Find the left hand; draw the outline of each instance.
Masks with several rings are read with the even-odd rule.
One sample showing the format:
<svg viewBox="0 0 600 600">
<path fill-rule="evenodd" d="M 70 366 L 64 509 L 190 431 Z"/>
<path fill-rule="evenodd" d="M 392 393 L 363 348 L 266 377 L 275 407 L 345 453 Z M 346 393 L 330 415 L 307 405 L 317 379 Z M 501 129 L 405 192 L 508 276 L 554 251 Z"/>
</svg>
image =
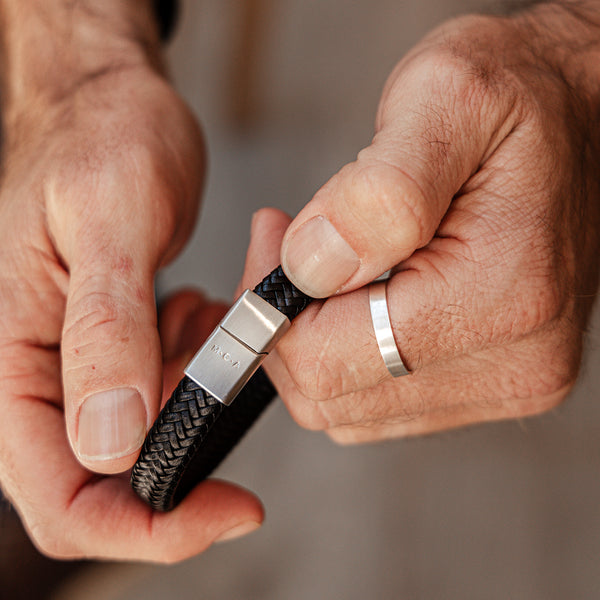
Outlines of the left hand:
<svg viewBox="0 0 600 600">
<path fill-rule="evenodd" d="M 195 342 L 217 322 L 223 308 L 182 299 L 168 304 L 158 322 L 153 281 L 158 268 L 174 258 L 185 242 L 195 221 L 204 169 L 204 150 L 199 125 L 160 69 L 160 53 L 151 2 L 129 1 L 0 0 L 0 30 L 3 34 L 2 121 L 2 169 L 0 197 L 0 487 L 19 514 L 34 544 L 52 557 L 174 561 L 199 553 L 219 537 L 256 528 L 262 520 L 262 506 L 252 494 L 222 482 L 203 482 L 170 514 L 156 514 L 134 495 L 126 478 L 117 475 L 133 466 L 147 430 L 158 414 L 164 376 L 170 392 L 185 363 L 172 357 L 186 353 L 176 340 L 182 330 Z"/>
</svg>

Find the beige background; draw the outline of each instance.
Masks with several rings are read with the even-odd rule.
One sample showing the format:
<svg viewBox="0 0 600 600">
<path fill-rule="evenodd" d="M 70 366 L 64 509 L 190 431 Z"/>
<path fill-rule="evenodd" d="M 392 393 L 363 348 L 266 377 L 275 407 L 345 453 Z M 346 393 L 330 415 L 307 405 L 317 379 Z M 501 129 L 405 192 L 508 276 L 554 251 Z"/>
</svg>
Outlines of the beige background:
<svg viewBox="0 0 600 600">
<path fill-rule="evenodd" d="M 599 322 L 590 336 L 587 364 L 576 392 L 565 406 L 538 419 L 483 426 L 422 439 L 346 449 L 335 446 L 322 435 L 303 431 L 294 424 L 279 403 L 271 409 L 217 474 L 247 486 L 261 496 L 268 512 L 263 529 L 244 540 L 215 547 L 203 555 L 176 567 L 95 565 L 61 591 L 56 599 L 148 600 L 170 598 L 293 600 L 344 598 L 551 600 L 600 597 L 600 429 Z M 257 82 L 259 115 L 254 127 L 243 135 L 233 125 L 230 112 L 231 74 L 240 3 L 233 0 L 187 0 L 179 30 L 169 53 L 176 84 L 205 125 L 211 162 L 202 218 L 192 245 L 161 280 L 165 290 L 189 283 L 199 285 L 217 297 L 230 298 L 242 268 L 251 215 L 259 207 L 273 204 L 295 214 L 325 180 L 369 142 L 380 89 L 397 59 L 433 26 L 454 15 L 484 5 L 456 0 L 272 0 L 262 27 Z"/>
</svg>

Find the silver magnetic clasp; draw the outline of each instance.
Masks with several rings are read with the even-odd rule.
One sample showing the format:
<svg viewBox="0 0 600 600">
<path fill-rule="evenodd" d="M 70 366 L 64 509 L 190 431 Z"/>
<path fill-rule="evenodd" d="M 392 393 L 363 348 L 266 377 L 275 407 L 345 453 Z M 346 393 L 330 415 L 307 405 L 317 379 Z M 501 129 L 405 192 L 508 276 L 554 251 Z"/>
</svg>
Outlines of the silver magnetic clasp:
<svg viewBox="0 0 600 600">
<path fill-rule="evenodd" d="M 226 406 L 231 403 L 260 365 L 269 352 L 290 327 L 290 319 L 251 290 L 246 290 L 228 312 L 185 369 L 185 374 Z"/>
</svg>

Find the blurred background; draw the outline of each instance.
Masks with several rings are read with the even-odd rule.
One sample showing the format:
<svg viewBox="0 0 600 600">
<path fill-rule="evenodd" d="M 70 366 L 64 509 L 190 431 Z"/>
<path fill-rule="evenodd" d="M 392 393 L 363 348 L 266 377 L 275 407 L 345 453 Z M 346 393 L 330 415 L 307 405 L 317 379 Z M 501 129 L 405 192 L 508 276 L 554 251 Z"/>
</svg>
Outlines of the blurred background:
<svg viewBox="0 0 600 600">
<path fill-rule="evenodd" d="M 54 600 L 219 599 L 300 600 L 330 598 L 539 600 L 600 598 L 600 373 L 600 314 L 597 310 L 578 387 L 565 405 L 543 417 L 481 426 L 424 438 L 342 449 L 321 434 L 300 430 L 277 401 L 216 473 L 255 491 L 265 503 L 267 517 L 263 528 L 244 540 L 217 545 L 204 554 L 172 568 L 133 564 L 86 563 L 75 565 L 42 560 L 28 549 L 10 515 L 4 516 L 0 550 L 4 573 L 23 571 L 23 599 L 43 596 L 26 594 L 32 574 L 53 573 L 60 582 L 46 595 Z M 201 218 L 194 239 L 180 259 L 163 273 L 160 284 L 163 293 L 184 285 L 197 285 L 216 298 L 230 299 L 242 271 L 252 212 L 263 206 L 277 206 L 294 215 L 332 174 L 370 142 L 378 100 L 384 81 L 398 59 L 430 29 L 453 15 L 489 9 L 492 2 L 453 0 L 183 0 L 180 23 L 168 52 L 175 84 L 203 123 L 210 155 L 210 169 Z"/>
</svg>

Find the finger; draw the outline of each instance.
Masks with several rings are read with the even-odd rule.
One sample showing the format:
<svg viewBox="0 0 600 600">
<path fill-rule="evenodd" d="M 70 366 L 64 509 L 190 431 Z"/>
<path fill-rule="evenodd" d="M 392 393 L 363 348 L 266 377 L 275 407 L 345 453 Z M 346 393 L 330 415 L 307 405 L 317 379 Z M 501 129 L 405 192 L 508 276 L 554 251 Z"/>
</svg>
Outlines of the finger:
<svg viewBox="0 0 600 600">
<path fill-rule="evenodd" d="M 67 431 L 74 451 L 82 464 L 95 471 L 108 473 L 121 471 L 132 466 L 148 428 L 156 416 L 160 399 L 162 366 L 160 344 L 157 330 L 153 280 L 153 264 L 145 249 L 136 252 L 126 240 L 122 245 L 117 242 L 110 248 L 83 247 L 70 265 L 70 283 L 62 338 L 63 380 Z"/>
<path fill-rule="evenodd" d="M 192 314 L 203 309 L 207 305 L 207 300 L 201 292 L 194 290 L 181 290 L 176 293 L 171 295 L 164 301 L 160 305 L 158 311 L 158 329 L 161 341 L 162 352 L 164 360 L 169 360 L 181 353 L 181 340 L 186 329 L 188 320 Z"/>
<path fill-rule="evenodd" d="M 371 323 L 366 288 L 355 292 L 332 298 L 323 303 L 314 302 L 294 322 L 290 330 L 278 346 L 278 351 L 298 388 L 310 399 L 328 399 L 369 387 L 389 376 L 378 349 Z M 276 209 L 265 209 L 256 213 L 252 225 L 251 239 L 247 254 L 243 285 L 249 288 L 276 265 L 278 247 L 290 218 Z M 423 297 L 412 286 L 405 290 L 407 299 Z M 433 295 L 430 288 L 428 297 L 434 305 L 438 295 Z M 405 296 L 398 304 L 405 305 Z M 410 366 L 417 366 L 416 358 Z"/>
<path fill-rule="evenodd" d="M 488 174 L 473 182 L 457 197 L 440 230 L 443 234 L 402 262 L 387 285 L 387 301 L 394 337 L 405 365 L 412 371 L 499 344 L 506 344 L 524 337 L 553 320 L 564 318 L 568 297 L 556 286 L 562 275 L 556 272 L 556 261 L 547 236 L 538 234 L 542 211 L 536 208 L 538 194 L 532 194 L 528 216 L 515 222 L 511 208 L 518 199 L 518 190 L 510 189 Z M 279 342 L 278 351 L 297 386 L 304 395 L 315 400 L 324 400 L 368 388 L 391 377 L 383 363 L 373 330 L 367 290 L 363 288 L 311 305 L 295 322 L 295 327 Z M 499 152 L 489 163 L 496 163 L 492 173 L 502 173 L 510 182 L 515 181 L 517 175 L 499 168 L 506 156 Z M 510 217 L 511 238 L 508 244 L 506 231 L 497 227 L 496 222 L 505 223 Z M 509 155 L 519 140 L 511 138 L 504 143 L 505 154 Z M 265 237 L 259 234 L 253 254 L 259 258 Z M 500 189 L 506 194 L 505 198 L 491 191 Z"/>
<path fill-rule="evenodd" d="M 201 181 L 202 165 L 197 128 L 186 112 L 175 110 L 175 125 L 165 137 L 146 127 L 107 125 L 108 134 L 92 145 L 83 143 L 85 159 L 74 164 L 69 155 L 61 156 L 55 173 L 44 189 L 48 231 L 69 274 L 69 284 L 62 339 L 63 377 L 67 433 L 76 455 L 90 469 L 109 474 L 132 466 L 147 429 L 157 415 L 161 394 L 161 351 L 157 329 L 153 280 L 156 269 L 181 248 L 191 229 Z M 115 154 L 115 148 L 123 146 L 127 151 Z"/>
<path fill-rule="evenodd" d="M 455 195 L 483 161 L 512 129 L 514 104 L 512 96 L 491 93 L 469 64 L 435 53 L 422 53 L 404 62 L 392 77 L 380 108 L 376 134 L 370 146 L 360 152 L 356 161 L 346 166 L 326 184 L 292 222 L 282 243 L 281 260 L 284 270 L 293 283 L 313 297 L 325 297 L 359 288 L 408 257 L 431 240 Z"/>
<path fill-rule="evenodd" d="M 299 424 L 309 429 L 326 430 L 333 439 L 341 443 L 360 443 L 390 438 L 425 434 L 480 422 L 517 418 L 540 413 L 556 406 L 565 398 L 576 380 L 581 349 L 572 333 L 559 325 L 550 330 L 539 332 L 506 346 L 489 348 L 469 356 L 463 356 L 425 368 L 412 376 L 386 381 L 371 388 L 341 396 L 328 402 L 315 401 L 302 395 L 276 352 L 269 357 L 267 368 L 291 414 Z M 556 347 L 561 347 L 564 351 L 557 354 Z"/>
<path fill-rule="evenodd" d="M 202 552 L 215 542 L 235 539 L 258 529 L 264 520 L 264 511 L 259 499 L 240 487 L 221 481 L 207 480 L 192 490 L 175 510 L 169 513 L 155 513 L 131 495 L 127 482 L 106 478 L 94 487 L 82 493 L 79 505 L 75 505 L 71 518 L 73 523 L 80 523 L 83 519 L 91 525 L 90 515 L 95 516 L 93 511 L 112 499 L 123 500 L 109 518 L 93 524 L 98 534 L 97 538 L 80 539 L 75 556 L 92 556 L 125 560 L 133 559 L 164 563 L 178 562 Z M 114 525 L 114 521 L 128 524 L 118 531 Z"/>
<path fill-rule="evenodd" d="M 575 339 L 563 340 L 552 328 L 570 330 L 570 315 L 562 309 L 563 303 L 552 282 L 551 270 L 538 253 L 535 262 L 524 249 L 487 258 L 488 249 L 454 239 L 437 239 L 403 263 L 402 270 L 394 274 L 387 285 L 388 307 L 395 341 L 404 362 L 413 374 L 398 380 L 397 388 L 421 381 L 421 375 L 431 373 L 430 387 L 435 390 L 444 377 L 436 370 L 456 359 L 503 347 L 540 336 L 540 347 L 530 346 L 542 367 L 531 366 L 532 372 L 544 370 L 558 360 L 556 348 L 573 349 L 577 345 Z M 312 306 L 296 319 L 295 325 L 279 343 L 269 372 L 282 397 L 295 394 L 311 401 L 328 401 L 371 388 L 391 378 L 379 351 L 371 320 L 367 289 L 361 289 L 325 300 L 319 307 Z M 495 368 L 487 364 L 488 380 L 475 383 L 477 387 L 496 381 Z M 413 399 L 402 397 L 410 405 L 419 404 L 420 394 Z M 482 201 L 481 194 L 474 193 L 469 202 Z M 546 379 L 554 383 L 552 367 Z M 518 363 L 516 356 L 509 357 L 509 363 Z M 277 371 L 273 371 L 278 355 L 280 364 Z M 467 379 L 457 383 L 468 389 Z M 375 406 L 368 414 L 378 414 Z M 554 387 L 561 388 L 565 383 L 558 382 Z M 523 244 L 530 243 L 525 235 Z"/>
<path fill-rule="evenodd" d="M 180 361 L 191 358 L 190 354 L 195 353 L 228 310 L 228 306 L 225 302 L 209 300 L 199 291 L 188 289 L 179 291 L 170 296 L 159 308 L 158 328 L 161 339 L 164 360 L 171 360 L 177 357 Z"/>
<path fill-rule="evenodd" d="M 195 488 L 175 510 L 169 513 L 155 513 L 134 495 L 125 478 L 96 476 L 81 467 L 71 452 L 64 434 L 64 420 L 60 411 L 34 398 L 9 398 L 12 419 L 0 422 L 0 435 L 11 442 L 4 447 L 5 454 L 0 473 L 4 491 L 17 507 L 32 538 L 44 553 L 59 558 L 101 558 L 174 562 L 198 553 L 220 538 L 251 531 L 261 523 L 264 517 L 260 501 L 245 490 L 224 482 L 208 481 Z"/>
<path fill-rule="evenodd" d="M 244 273 L 236 294 L 237 297 L 244 289 L 252 289 L 279 264 L 281 242 L 291 219 L 288 215 L 277 209 L 271 208 L 265 208 L 258 211 L 253 215 L 250 236 L 250 242 L 246 257 Z"/>
<path fill-rule="evenodd" d="M 463 260 L 461 253 L 450 249 L 445 241 L 444 251 L 432 258 L 433 250 L 424 251 L 414 259 L 412 268 L 394 274 L 387 285 L 387 299 L 393 333 L 403 361 L 409 370 L 416 371 L 424 367 L 483 347 L 490 339 L 481 332 L 480 316 L 484 321 L 487 315 L 483 310 L 481 296 L 476 297 L 478 312 L 472 310 L 474 300 L 465 297 L 462 282 L 476 280 L 473 263 Z M 300 394 L 314 400 L 328 400 L 371 387 L 392 377 L 383 361 L 377 342 L 370 312 L 368 289 L 363 288 L 310 305 L 295 321 L 291 329 L 278 344 L 277 352 Z M 257 233 L 248 256 L 262 257 L 262 247 L 271 243 L 266 236 Z"/>
<path fill-rule="evenodd" d="M 242 536 L 258 528 L 264 519 L 263 507 L 258 499 L 242 488 L 221 481 L 207 480 L 193 489 L 176 509 L 169 513 L 158 513 L 153 511 L 132 494 L 128 482 L 121 479 L 108 477 L 84 487 L 71 503 L 66 522 L 82 530 L 73 549 L 64 548 L 63 558 L 82 556 L 172 563 L 180 561 L 204 551 L 214 542 Z M 100 507 L 109 505 L 112 509 L 108 515 L 102 515 Z"/>
<path fill-rule="evenodd" d="M 433 373 L 430 385 L 435 389 L 438 366 L 447 364 L 456 358 L 525 337 L 539 326 L 539 321 L 516 318 L 512 315 L 516 288 L 504 271 L 526 273 L 523 268 L 496 260 L 493 268 L 486 268 L 484 285 L 478 286 L 481 279 L 481 261 L 472 259 L 473 249 L 456 239 L 439 239 L 405 263 L 405 269 L 394 274 L 387 286 L 388 306 L 395 338 L 405 364 L 413 373 L 395 383 L 385 365 L 375 338 L 369 307 L 368 290 L 364 288 L 311 305 L 295 321 L 265 365 L 282 398 L 299 398 L 291 410 L 296 412 L 300 403 L 307 407 L 303 414 L 320 415 L 339 409 L 341 415 L 353 415 L 352 401 L 347 405 L 348 398 L 364 398 L 356 392 L 373 388 L 384 381 L 400 389 L 418 379 L 421 372 Z M 279 240 L 275 226 L 285 224 L 284 216 L 274 211 L 257 214 L 247 258 L 246 279 L 269 268 L 264 262 L 270 260 Z M 423 394 L 404 395 L 400 410 L 403 418 L 419 413 Z M 365 422 L 379 414 L 383 405 L 377 401 L 360 404 L 360 414 Z M 337 399 L 341 401 L 316 410 L 311 403 Z M 544 314 L 539 302 L 529 302 L 536 314 Z M 471 203 L 481 201 L 475 193 Z M 319 426 L 324 429 L 329 423 L 320 421 Z M 379 395 L 387 387 L 377 387 Z"/>
<path fill-rule="evenodd" d="M 0 362 L 2 373 L 0 380 L 0 396 L 14 398 L 34 396 L 57 407 L 62 409 L 63 403 L 62 385 L 60 375 L 60 355 L 58 347 L 47 347 L 35 345 L 31 343 L 21 341 L 17 342 L 0 344 Z M 11 409 L 8 405 L 7 411 Z"/>
</svg>

